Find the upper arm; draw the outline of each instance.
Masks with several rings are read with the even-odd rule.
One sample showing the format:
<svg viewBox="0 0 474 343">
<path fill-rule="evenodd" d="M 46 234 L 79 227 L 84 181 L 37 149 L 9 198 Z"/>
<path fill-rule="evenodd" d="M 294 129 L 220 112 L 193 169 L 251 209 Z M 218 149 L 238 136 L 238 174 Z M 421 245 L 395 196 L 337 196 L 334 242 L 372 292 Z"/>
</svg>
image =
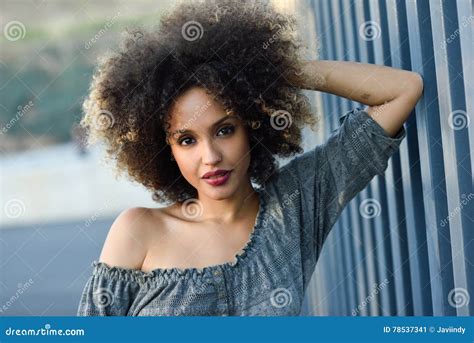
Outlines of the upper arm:
<svg viewBox="0 0 474 343">
<path fill-rule="evenodd" d="M 148 224 L 147 223 L 149 216 L 147 209 L 138 207 L 124 210 L 115 220 L 110 228 L 104 244 L 102 250 L 99 260 L 106 263 L 111 266 L 115 266 L 124 268 L 141 269 L 144 260 L 146 256 L 147 250 L 146 241 Z"/>
<path fill-rule="evenodd" d="M 421 96 L 423 91 L 423 80 L 419 73 L 410 73 L 411 77 L 406 79 L 405 91 L 400 95 L 389 101 L 384 104 L 373 106 L 368 106 L 365 110 L 388 134 L 389 136 L 394 137 L 401 128 L 403 124 L 407 119 Z"/>
</svg>

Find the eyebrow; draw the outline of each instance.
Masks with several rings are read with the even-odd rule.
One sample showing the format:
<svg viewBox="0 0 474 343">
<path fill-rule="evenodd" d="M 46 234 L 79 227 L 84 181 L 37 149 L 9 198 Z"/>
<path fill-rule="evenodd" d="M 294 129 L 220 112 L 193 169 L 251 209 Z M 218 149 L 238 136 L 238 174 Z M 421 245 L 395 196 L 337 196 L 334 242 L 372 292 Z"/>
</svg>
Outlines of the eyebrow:
<svg viewBox="0 0 474 343">
<path fill-rule="evenodd" d="M 210 126 L 213 128 L 215 127 L 222 122 L 223 122 L 228 119 L 238 118 L 238 116 L 236 115 L 226 115 L 226 116 L 220 119 Z M 178 133 L 182 134 L 185 133 L 189 133 L 193 132 L 193 130 L 187 129 L 183 130 L 181 129 L 171 132 L 171 134 L 172 136 Z"/>
</svg>

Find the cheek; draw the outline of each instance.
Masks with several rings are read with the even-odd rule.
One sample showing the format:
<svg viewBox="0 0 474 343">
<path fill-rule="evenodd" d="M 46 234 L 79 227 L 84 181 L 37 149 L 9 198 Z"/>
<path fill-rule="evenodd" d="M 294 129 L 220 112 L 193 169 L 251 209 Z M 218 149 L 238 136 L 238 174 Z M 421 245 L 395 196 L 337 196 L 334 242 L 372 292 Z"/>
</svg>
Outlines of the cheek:
<svg viewBox="0 0 474 343">
<path fill-rule="evenodd" d="M 243 135 L 229 147 L 233 150 L 232 157 L 232 162 L 236 164 L 236 168 L 243 169 L 244 173 L 245 172 L 250 163 L 250 157 L 251 159 L 250 151 L 249 142 L 248 144 L 247 136 Z"/>
<path fill-rule="evenodd" d="M 182 154 L 181 156 L 177 157 L 177 159 L 178 165 L 182 175 L 186 177 L 188 179 L 193 177 L 195 173 L 197 168 L 199 168 L 198 161 L 196 160 L 197 156 L 192 154 Z"/>
</svg>

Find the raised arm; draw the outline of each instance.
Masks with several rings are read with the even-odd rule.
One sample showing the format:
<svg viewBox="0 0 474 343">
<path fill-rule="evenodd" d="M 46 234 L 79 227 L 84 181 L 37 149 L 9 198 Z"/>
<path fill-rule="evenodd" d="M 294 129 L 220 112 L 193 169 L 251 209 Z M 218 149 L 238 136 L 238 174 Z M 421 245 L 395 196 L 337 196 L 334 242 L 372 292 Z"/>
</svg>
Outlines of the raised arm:
<svg viewBox="0 0 474 343">
<path fill-rule="evenodd" d="M 365 110 L 391 137 L 395 135 L 409 116 L 423 92 L 423 80 L 419 73 L 384 66 L 354 62 L 318 60 L 304 62 L 302 70 L 295 74 L 288 74 L 287 78 L 291 84 L 299 88 L 330 93 L 359 102 L 368 106 Z"/>
</svg>

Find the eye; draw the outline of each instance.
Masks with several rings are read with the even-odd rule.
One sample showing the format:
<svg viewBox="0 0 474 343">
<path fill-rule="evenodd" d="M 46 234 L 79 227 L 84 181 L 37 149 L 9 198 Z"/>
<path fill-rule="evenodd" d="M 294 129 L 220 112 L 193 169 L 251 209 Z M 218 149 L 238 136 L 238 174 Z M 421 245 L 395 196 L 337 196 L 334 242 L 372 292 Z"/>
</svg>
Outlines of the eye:
<svg viewBox="0 0 474 343">
<path fill-rule="evenodd" d="M 224 127 L 219 130 L 218 133 L 223 132 L 225 132 L 225 135 L 231 134 L 235 131 L 235 127 L 233 125 L 229 125 L 229 126 Z M 193 140 L 193 138 L 189 137 L 183 137 L 178 140 L 178 144 L 182 146 L 187 146 L 191 144 L 193 143 L 185 144 L 181 144 L 184 142 L 188 140 Z"/>
<path fill-rule="evenodd" d="M 182 143 L 187 140 L 191 139 L 192 141 L 192 138 L 190 137 L 185 137 L 181 139 L 178 141 L 179 146 L 180 145 L 183 145 Z M 190 144 L 184 144 L 185 147 L 186 146 Z"/>
<path fill-rule="evenodd" d="M 224 127 L 220 130 L 218 131 L 220 132 L 224 130 L 230 134 L 231 133 L 233 133 L 235 128 L 233 127 L 235 126 L 230 125 L 232 126 L 228 126 Z"/>
</svg>

